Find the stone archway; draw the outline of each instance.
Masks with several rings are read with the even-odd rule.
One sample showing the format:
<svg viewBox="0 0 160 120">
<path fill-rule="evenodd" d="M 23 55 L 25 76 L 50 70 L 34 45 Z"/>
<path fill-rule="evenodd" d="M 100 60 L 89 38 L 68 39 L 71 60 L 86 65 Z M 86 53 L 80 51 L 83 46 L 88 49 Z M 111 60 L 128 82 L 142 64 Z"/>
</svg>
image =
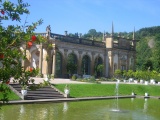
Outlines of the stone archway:
<svg viewBox="0 0 160 120">
<path fill-rule="evenodd" d="M 74 53 L 70 53 L 67 58 L 67 67 L 66 65 L 67 69 L 67 72 L 70 74 L 77 74 L 77 58 L 75 54 Z"/>
<path fill-rule="evenodd" d="M 100 67 L 104 67 L 103 66 L 103 61 L 101 57 L 97 57 L 95 60 L 95 63 L 94 67 L 97 78 L 98 77 L 102 76 L 103 72 L 103 69 L 101 72 Z M 100 65 L 101 65 L 102 66 L 100 66 Z"/>
<path fill-rule="evenodd" d="M 90 75 L 91 73 L 90 69 L 91 65 L 91 61 L 88 55 L 84 55 L 86 56 L 83 56 L 82 61 L 82 74 L 86 75 Z"/>
</svg>

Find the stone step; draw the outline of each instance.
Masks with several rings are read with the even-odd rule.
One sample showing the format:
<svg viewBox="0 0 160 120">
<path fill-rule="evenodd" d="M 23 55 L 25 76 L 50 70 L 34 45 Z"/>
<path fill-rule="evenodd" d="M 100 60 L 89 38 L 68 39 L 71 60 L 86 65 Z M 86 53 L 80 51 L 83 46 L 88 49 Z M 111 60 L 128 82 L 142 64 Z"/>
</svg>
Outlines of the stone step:
<svg viewBox="0 0 160 120">
<path fill-rule="evenodd" d="M 24 98 L 27 100 L 42 99 L 55 99 L 64 98 L 63 94 L 62 94 L 50 86 L 45 86 L 45 87 L 34 90 L 30 90 L 30 89 L 27 90 L 27 94 Z M 21 94 L 21 86 L 18 84 L 10 84 L 10 86 L 11 86 L 17 91 Z"/>
<path fill-rule="evenodd" d="M 28 89 L 27 88 L 28 92 L 30 91 L 35 92 L 41 92 L 45 91 L 50 92 L 58 92 L 56 90 L 52 88 L 51 89 L 47 89 L 43 88 L 45 89 L 40 89 L 32 90 Z M 14 87 L 17 91 L 21 91 L 21 88 L 18 88 Z"/>
<path fill-rule="evenodd" d="M 42 94 L 30 93 L 27 92 L 27 95 L 30 96 L 63 96 L 57 92 L 58 93 L 52 94 L 48 94 L 44 93 Z"/>
<path fill-rule="evenodd" d="M 25 100 L 32 100 L 45 99 L 56 99 L 65 98 L 63 97 L 43 97 L 39 96 L 35 97 L 27 96 L 26 95 Z"/>
<path fill-rule="evenodd" d="M 36 91 L 27 90 L 27 93 L 33 94 L 33 93 L 37 94 L 54 94 L 58 93 L 58 92 L 54 90 L 55 91 L 47 91 L 48 92 L 46 93 L 46 91 Z"/>
</svg>

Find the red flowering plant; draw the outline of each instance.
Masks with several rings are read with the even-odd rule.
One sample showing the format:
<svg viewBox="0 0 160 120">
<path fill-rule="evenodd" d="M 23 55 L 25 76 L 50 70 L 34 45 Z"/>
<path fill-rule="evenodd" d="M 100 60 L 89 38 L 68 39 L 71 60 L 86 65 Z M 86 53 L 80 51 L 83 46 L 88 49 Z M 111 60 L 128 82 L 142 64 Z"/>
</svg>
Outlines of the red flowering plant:
<svg viewBox="0 0 160 120">
<path fill-rule="evenodd" d="M 29 82 L 34 83 L 34 80 L 29 79 L 30 75 L 34 76 L 38 73 L 33 71 L 31 72 L 25 70 L 21 63 L 23 63 L 21 61 L 26 59 L 26 49 L 28 49 L 28 44 L 31 48 L 33 44 L 33 42 L 40 43 L 44 41 L 43 37 L 39 35 L 35 35 L 34 31 L 36 27 L 42 24 L 42 20 L 37 21 L 39 22 L 32 23 L 32 25 L 26 25 L 27 21 L 23 26 L 16 25 L 18 26 L 11 25 L 11 21 L 15 19 L 15 22 L 20 22 L 21 20 L 21 15 L 28 14 L 29 14 L 29 10 L 27 9 L 29 5 L 28 3 L 23 3 L 23 1 L 21 0 L 17 0 L 17 3 L 13 3 L 8 0 L 3 0 L 5 1 L 0 0 L 0 90 L 3 95 L 3 98 L 0 98 L 0 101 L 2 101 L 5 103 L 8 99 L 7 95 L 9 90 L 8 87 L 3 87 L 10 82 L 7 81 L 13 77 L 14 81 L 20 83 L 18 84 L 23 84 L 23 86 L 27 86 Z M 3 21 L 8 21 L 9 26 L 3 26 Z M 23 50 L 19 49 L 23 46 L 26 46 L 22 48 L 24 49 Z"/>
</svg>

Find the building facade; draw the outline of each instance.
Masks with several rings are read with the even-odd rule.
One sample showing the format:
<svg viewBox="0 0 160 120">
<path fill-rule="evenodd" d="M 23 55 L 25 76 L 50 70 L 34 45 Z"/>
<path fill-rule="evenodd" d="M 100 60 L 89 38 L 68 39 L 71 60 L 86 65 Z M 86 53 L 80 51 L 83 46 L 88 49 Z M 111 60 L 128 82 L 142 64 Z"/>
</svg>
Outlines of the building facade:
<svg viewBox="0 0 160 120">
<path fill-rule="evenodd" d="M 77 68 L 72 71 L 72 74 L 83 75 L 97 75 L 105 77 L 112 77 L 116 69 L 127 70 L 131 69 L 133 70 L 135 69 L 136 47 L 136 41 L 134 38 L 134 31 L 133 34 L 133 38 L 131 39 L 123 37 L 119 35 L 114 37 L 113 26 L 111 35 L 104 35 L 103 40 L 102 42 L 91 40 L 81 38 L 81 36 L 77 37 L 71 37 L 67 35 L 67 32 L 65 35 L 61 35 L 53 33 L 52 34 L 50 28 L 49 30 L 48 28 L 46 33 L 38 33 L 47 38 L 47 42 L 45 43 L 37 44 L 33 43 L 32 47 L 28 48 L 26 52 L 27 58 L 25 61 L 22 61 L 22 65 L 23 65 L 25 69 L 35 68 L 39 68 L 40 69 L 39 74 L 44 76 L 44 77 L 49 74 L 55 75 L 53 76 L 56 77 L 60 77 L 64 78 L 68 77 L 69 72 L 67 68 L 69 63 L 68 61 L 76 67 Z M 98 64 L 103 66 L 101 70 L 102 71 L 97 72 L 97 68 Z"/>
</svg>

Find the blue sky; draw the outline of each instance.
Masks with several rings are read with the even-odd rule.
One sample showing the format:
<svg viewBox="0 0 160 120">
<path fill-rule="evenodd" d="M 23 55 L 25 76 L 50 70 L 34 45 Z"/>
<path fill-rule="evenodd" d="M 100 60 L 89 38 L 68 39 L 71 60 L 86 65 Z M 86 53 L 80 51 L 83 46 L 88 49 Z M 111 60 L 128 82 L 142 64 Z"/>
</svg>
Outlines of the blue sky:
<svg viewBox="0 0 160 120">
<path fill-rule="evenodd" d="M 96 29 L 98 33 L 99 31 L 102 32 L 106 31 L 107 32 L 111 32 L 112 22 L 113 20 L 114 27 L 114 31 L 117 32 L 132 32 L 135 26 L 135 30 L 140 30 L 138 29 L 146 27 L 159 26 L 160 24 L 160 0 L 23 0 L 24 2 L 28 2 L 31 6 L 29 7 L 30 13 L 30 14 L 27 19 L 28 23 L 36 22 L 38 20 L 42 18 L 43 20 L 43 24 L 37 28 L 36 32 L 45 32 L 46 28 L 47 25 L 51 25 L 51 29 L 53 33 L 62 34 L 64 34 L 64 31 L 68 30 L 68 33 L 76 33 L 76 32 L 84 34 L 88 32 L 88 30 L 92 29 Z M 26 16 L 25 15 L 23 19 L 22 19 L 21 23 L 22 25 L 24 21 Z M 13 1 L 17 1 L 15 0 L 10 0 Z"/>
</svg>

